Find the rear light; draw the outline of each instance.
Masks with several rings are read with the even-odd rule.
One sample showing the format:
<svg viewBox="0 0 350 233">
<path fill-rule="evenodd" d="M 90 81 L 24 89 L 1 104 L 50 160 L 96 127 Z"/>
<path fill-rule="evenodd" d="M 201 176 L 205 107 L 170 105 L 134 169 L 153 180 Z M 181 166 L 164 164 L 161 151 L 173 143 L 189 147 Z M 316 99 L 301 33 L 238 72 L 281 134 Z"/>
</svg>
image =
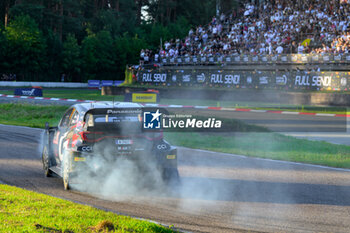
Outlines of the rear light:
<svg viewBox="0 0 350 233">
<path fill-rule="evenodd" d="M 79 133 L 81 137 L 83 140 L 84 141 L 95 141 L 100 140 L 98 139 L 102 137 L 100 136 L 95 136 L 98 135 L 103 135 L 103 132 L 96 132 L 84 131 Z"/>
<path fill-rule="evenodd" d="M 87 134 L 90 132 L 81 132 L 79 133 L 83 141 L 87 141 L 88 139 Z"/>
</svg>

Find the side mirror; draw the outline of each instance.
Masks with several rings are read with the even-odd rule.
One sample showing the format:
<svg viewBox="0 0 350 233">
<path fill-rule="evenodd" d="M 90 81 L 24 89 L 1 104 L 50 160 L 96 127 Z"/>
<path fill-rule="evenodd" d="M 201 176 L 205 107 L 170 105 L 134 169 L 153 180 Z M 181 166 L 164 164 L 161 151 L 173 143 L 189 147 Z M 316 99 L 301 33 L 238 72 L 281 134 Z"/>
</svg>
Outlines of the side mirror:
<svg viewBox="0 0 350 233">
<path fill-rule="evenodd" d="M 45 130 L 49 130 L 49 123 L 47 121 L 45 124 Z"/>
</svg>

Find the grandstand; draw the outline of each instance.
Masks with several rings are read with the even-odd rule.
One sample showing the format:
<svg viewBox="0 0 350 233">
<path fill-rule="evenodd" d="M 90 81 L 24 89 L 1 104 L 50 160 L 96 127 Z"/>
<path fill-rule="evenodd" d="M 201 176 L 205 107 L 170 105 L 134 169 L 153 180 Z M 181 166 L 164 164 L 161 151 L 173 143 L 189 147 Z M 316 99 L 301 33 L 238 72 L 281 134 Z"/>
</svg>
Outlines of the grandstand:
<svg viewBox="0 0 350 233">
<path fill-rule="evenodd" d="M 296 1 L 282 0 L 266 0 L 254 5 L 249 1 L 240 9 L 213 17 L 206 27 L 201 25 L 190 30 L 184 39 L 175 38 L 165 42 L 160 51 L 141 50 L 141 63 L 158 62 L 166 65 L 177 64 L 210 64 L 244 62 L 257 63 L 267 61 L 286 63 L 299 61 L 313 63 L 332 63 L 337 62 L 350 63 L 350 10 L 350 1 L 344 0 L 300 0 Z M 294 57 L 290 54 L 300 54 Z M 240 57 L 238 62 L 236 57 Z"/>
</svg>

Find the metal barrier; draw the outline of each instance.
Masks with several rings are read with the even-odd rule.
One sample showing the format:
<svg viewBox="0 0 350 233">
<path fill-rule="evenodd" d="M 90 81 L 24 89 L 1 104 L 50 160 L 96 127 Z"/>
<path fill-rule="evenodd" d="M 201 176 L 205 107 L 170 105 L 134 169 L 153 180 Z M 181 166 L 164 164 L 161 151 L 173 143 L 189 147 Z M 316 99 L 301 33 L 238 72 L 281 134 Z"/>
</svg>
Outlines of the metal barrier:
<svg viewBox="0 0 350 233">
<path fill-rule="evenodd" d="M 273 55 L 240 55 L 206 56 L 200 56 L 164 58 L 161 59 L 161 63 L 164 65 L 215 65 L 219 64 L 234 65 L 238 65 L 267 64 L 350 64 L 350 54 L 275 54 Z"/>
</svg>

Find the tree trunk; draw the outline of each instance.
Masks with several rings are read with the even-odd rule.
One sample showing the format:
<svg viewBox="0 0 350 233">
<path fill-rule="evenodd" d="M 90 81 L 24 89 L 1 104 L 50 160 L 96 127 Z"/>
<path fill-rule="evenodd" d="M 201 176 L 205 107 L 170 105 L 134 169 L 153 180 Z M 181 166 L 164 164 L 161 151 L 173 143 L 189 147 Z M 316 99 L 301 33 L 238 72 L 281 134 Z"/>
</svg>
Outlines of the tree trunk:
<svg viewBox="0 0 350 233">
<path fill-rule="evenodd" d="M 8 17 L 10 5 L 10 1 L 9 0 L 5 2 L 5 9 L 4 22 L 4 26 L 7 27 L 8 21 Z"/>
<path fill-rule="evenodd" d="M 94 15 L 96 15 L 98 11 L 98 0 L 94 0 Z"/>
<path fill-rule="evenodd" d="M 119 0 L 115 0 L 115 6 L 114 7 L 117 12 L 121 11 L 120 10 L 120 4 Z"/>
<path fill-rule="evenodd" d="M 141 0 L 135 0 L 135 5 L 137 8 L 136 17 L 137 15 L 136 21 L 137 25 L 140 25 L 141 23 L 141 11 L 143 3 L 143 1 Z"/>
<path fill-rule="evenodd" d="M 63 20 L 64 17 L 63 12 L 64 14 L 64 9 L 62 0 L 60 0 L 59 5 L 60 3 L 59 10 L 60 19 L 59 26 L 59 35 L 60 41 L 62 41 L 63 33 L 63 22 L 64 18 Z"/>
</svg>

